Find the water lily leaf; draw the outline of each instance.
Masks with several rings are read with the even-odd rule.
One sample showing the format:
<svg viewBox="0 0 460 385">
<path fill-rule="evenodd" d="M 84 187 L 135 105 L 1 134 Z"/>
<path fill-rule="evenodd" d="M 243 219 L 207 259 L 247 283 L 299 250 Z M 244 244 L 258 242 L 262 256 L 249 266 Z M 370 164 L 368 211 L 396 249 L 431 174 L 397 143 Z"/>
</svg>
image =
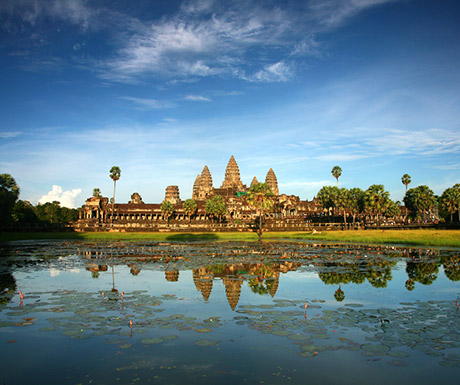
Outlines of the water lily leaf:
<svg viewBox="0 0 460 385">
<path fill-rule="evenodd" d="M 200 340 L 196 340 L 194 343 L 195 345 L 200 346 L 214 346 L 218 345 L 221 341 L 210 340 L 206 339 L 202 339 Z"/>
<path fill-rule="evenodd" d="M 391 360 L 393 361 L 388 361 L 387 363 L 393 366 L 402 367 L 409 366 L 409 363 L 407 361 L 399 360 Z"/>
<path fill-rule="evenodd" d="M 153 344 L 159 344 L 164 342 L 164 340 L 163 338 L 155 337 L 153 338 L 145 338 L 140 340 L 141 343 L 144 344 L 148 345 Z"/>
</svg>

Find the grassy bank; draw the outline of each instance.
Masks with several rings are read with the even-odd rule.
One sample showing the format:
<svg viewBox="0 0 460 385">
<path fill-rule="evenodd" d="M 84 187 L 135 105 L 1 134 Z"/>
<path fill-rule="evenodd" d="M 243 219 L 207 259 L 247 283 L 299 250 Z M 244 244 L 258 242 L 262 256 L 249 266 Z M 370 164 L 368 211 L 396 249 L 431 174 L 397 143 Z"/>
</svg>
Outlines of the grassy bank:
<svg viewBox="0 0 460 385">
<path fill-rule="evenodd" d="M 342 231 L 330 231 L 313 234 L 309 232 L 270 232 L 264 233 L 264 239 L 302 239 L 323 241 L 354 242 L 376 244 L 402 244 L 407 245 L 430 246 L 460 247 L 460 230 L 434 230 L 430 229 L 408 230 L 389 230 L 364 230 Z M 136 232 L 130 233 L 116 232 L 75 233 L 70 232 L 66 233 L 0 233 L 0 242 L 5 242 L 17 240 L 50 239 L 118 241 L 142 241 L 146 240 L 161 241 L 224 240 L 246 240 L 250 241 L 258 239 L 256 233 L 246 232 L 231 232 L 185 233 L 163 232 Z"/>
</svg>

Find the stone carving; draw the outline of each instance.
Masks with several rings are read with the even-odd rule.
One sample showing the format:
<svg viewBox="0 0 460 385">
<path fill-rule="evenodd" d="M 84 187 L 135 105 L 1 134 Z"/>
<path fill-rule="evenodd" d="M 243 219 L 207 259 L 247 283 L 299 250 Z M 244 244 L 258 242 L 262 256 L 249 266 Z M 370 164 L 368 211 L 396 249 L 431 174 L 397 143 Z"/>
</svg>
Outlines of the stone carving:
<svg viewBox="0 0 460 385">
<path fill-rule="evenodd" d="M 252 186 L 259 183 L 256 177 L 254 175 L 254 177 L 250 185 L 251 188 Z"/>
<path fill-rule="evenodd" d="M 143 203 L 142 198 L 139 193 L 136 192 L 131 195 L 131 199 L 129 203 L 130 204 L 144 204 L 144 201 Z"/>
<path fill-rule="evenodd" d="M 278 196 L 279 194 L 278 184 L 276 176 L 272 168 L 271 167 L 267 174 L 265 181 L 266 184 L 270 187 L 272 191 L 275 196 Z"/>
<path fill-rule="evenodd" d="M 222 184 L 221 189 L 226 188 L 236 188 L 238 189 L 243 188 L 243 184 L 240 179 L 240 174 L 238 166 L 233 155 L 232 155 L 228 163 L 225 174 L 225 178 Z"/>
</svg>

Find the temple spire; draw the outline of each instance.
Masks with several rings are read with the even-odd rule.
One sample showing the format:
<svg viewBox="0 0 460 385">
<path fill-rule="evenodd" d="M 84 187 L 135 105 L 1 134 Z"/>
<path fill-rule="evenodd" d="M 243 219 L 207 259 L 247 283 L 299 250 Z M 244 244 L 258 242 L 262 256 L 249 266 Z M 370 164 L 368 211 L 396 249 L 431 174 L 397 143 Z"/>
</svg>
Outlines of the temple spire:
<svg viewBox="0 0 460 385">
<path fill-rule="evenodd" d="M 270 187 L 272 191 L 275 196 L 278 196 L 279 194 L 278 184 L 276 176 L 272 168 L 271 167 L 267 174 L 265 181 L 266 184 Z"/>
<path fill-rule="evenodd" d="M 232 155 L 228 163 L 225 174 L 225 178 L 222 184 L 221 188 L 242 188 L 243 185 L 240 178 L 240 174 L 238 166 L 235 159 L 233 155 Z"/>
</svg>

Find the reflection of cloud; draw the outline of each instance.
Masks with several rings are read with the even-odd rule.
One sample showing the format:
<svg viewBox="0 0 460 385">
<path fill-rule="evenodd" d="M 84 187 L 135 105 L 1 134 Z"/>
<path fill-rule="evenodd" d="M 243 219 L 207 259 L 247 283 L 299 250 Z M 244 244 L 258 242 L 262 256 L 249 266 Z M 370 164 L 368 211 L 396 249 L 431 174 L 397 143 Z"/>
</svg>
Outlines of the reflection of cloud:
<svg viewBox="0 0 460 385">
<path fill-rule="evenodd" d="M 43 204 L 49 202 L 57 201 L 60 202 L 61 207 L 75 208 L 75 204 L 74 201 L 77 196 L 81 194 L 82 189 L 73 189 L 69 191 L 63 191 L 62 187 L 57 185 L 53 185 L 52 190 L 47 193 L 47 194 L 42 196 L 38 201 L 38 203 Z"/>
<path fill-rule="evenodd" d="M 55 277 L 59 276 L 60 272 L 58 269 L 51 268 L 50 271 L 50 277 Z"/>
</svg>

